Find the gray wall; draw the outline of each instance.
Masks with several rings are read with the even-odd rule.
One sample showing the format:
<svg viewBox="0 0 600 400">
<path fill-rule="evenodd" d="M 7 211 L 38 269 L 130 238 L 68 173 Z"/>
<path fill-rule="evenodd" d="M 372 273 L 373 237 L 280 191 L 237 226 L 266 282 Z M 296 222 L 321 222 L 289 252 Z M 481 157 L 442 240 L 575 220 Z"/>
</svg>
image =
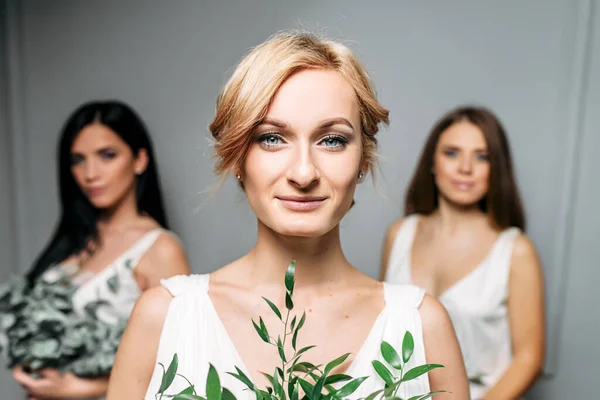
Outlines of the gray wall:
<svg viewBox="0 0 600 400">
<path fill-rule="evenodd" d="M 460 102 L 479 102 L 497 111 L 508 129 L 530 223 L 529 233 L 540 250 L 548 283 L 549 348 L 548 377 L 537 386 L 534 397 L 548 399 L 581 398 L 592 393 L 592 368 L 600 325 L 595 318 L 587 319 L 585 299 L 591 297 L 599 258 L 597 246 L 599 212 L 590 205 L 600 202 L 600 193 L 592 181 L 600 166 L 592 157 L 599 144 L 592 115 L 599 105 L 600 14 L 594 0 L 547 0 L 478 2 L 473 0 L 403 2 L 327 1 L 284 2 L 275 0 L 235 1 L 81 1 L 5 0 L 10 6 L 6 16 L 12 68 L 7 72 L 10 84 L 10 140 L 13 151 L 12 191 L 14 221 L 3 215 L 0 224 L 13 232 L 16 264 L 25 271 L 48 238 L 58 214 L 54 151 L 61 123 L 77 104 L 93 98 L 120 98 L 130 103 L 143 115 L 153 134 L 172 228 L 184 239 L 195 272 L 209 272 L 246 252 L 255 240 L 255 221 L 243 197 L 231 181 L 210 201 L 205 193 L 214 183 L 207 130 L 217 93 L 239 58 L 249 49 L 279 29 L 300 28 L 316 30 L 349 43 L 362 56 L 376 84 L 382 102 L 391 109 L 392 125 L 380 134 L 382 161 L 378 192 L 369 184 L 363 184 L 357 192 L 357 204 L 343 222 L 342 240 L 349 259 L 370 276 L 377 276 L 381 243 L 386 226 L 400 214 L 403 193 L 426 136 L 435 119 Z"/>
<path fill-rule="evenodd" d="M 6 6 L 5 1 L 0 1 L 0 281 L 18 270 L 16 262 L 14 248 L 15 242 L 13 227 L 16 221 L 13 217 L 14 207 L 14 200 L 13 196 L 14 186 L 12 162 L 11 139 L 9 122 L 8 85 L 8 67 L 7 58 L 8 52 Z M 0 370 L 0 393 L 19 393 L 19 386 L 11 378 L 9 371 Z M 5 360 L 0 360 L 0 365 L 4 364 Z M 7 398 L 14 398 L 14 395 Z"/>
</svg>

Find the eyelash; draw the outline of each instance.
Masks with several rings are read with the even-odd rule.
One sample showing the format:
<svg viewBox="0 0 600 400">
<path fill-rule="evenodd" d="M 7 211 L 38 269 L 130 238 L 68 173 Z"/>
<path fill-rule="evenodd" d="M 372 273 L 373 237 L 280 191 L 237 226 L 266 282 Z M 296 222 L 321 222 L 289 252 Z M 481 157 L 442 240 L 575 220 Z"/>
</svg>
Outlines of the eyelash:
<svg viewBox="0 0 600 400">
<path fill-rule="evenodd" d="M 319 143 L 323 143 L 327 141 L 337 141 L 337 145 L 333 146 L 324 146 L 330 149 L 334 149 L 343 148 L 348 144 L 348 139 L 342 136 L 338 135 L 328 135 L 320 140 Z M 270 144 L 266 142 L 268 139 L 272 139 L 274 138 L 283 141 L 283 137 L 281 135 L 274 133 L 263 133 L 255 140 L 262 145 L 268 148 L 272 148 L 277 147 L 281 145 L 280 143 L 276 144 Z"/>
</svg>

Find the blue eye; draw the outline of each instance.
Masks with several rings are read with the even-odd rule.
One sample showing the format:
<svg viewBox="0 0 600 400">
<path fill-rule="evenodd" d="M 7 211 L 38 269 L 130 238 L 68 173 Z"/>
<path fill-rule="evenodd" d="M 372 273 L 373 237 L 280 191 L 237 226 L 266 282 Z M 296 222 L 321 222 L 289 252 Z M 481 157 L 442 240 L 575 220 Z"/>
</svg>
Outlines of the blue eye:
<svg viewBox="0 0 600 400">
<path fill-rule="evenodd" d="M 322 139 L 321 143 L 326 147 L 332 149 L 337 149 L 345 147 L 347 145 L 348 141 L 345 137 L 336 135 L 330 135 Z"/>
<path fill-rule="evenodd" d="M 489 159 L 488 155 L 486 154 L 478 154 L 477 156 L 477 160 L 480 161 L 488 161 Z"/>
<path fill-rule="evenodd" d="M 445 152 L 444 150 L 444 155 L 445 155 L 450 158 L 453 158 L 457 156 L 457 151 L 453 150 L 446 150 Z"/>
<path fill-rule="evenodd" d="M 280 146 L 283 142 L 283 140 L 281 136 L 277 134 L 271 133 L 267 133 L 260 135 L 257 139 L 257 141 L 262 145 L 269 148 Z"/>
</svg>

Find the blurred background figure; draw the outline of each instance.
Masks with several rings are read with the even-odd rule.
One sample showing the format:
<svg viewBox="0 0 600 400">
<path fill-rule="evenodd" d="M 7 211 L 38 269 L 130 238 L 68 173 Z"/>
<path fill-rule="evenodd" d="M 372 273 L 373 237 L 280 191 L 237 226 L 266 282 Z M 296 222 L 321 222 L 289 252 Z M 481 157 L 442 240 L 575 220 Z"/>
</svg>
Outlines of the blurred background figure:
<svg viewBox="0 0 600 400">
<path fill-rule="evenodd" d="M 461 347 L 471 386 L 472 399 L 517 399 L 530 387 L 542 369 L 544 357 L 544 317 L 543 280 L 540 263 L 534 244 L 524 235 L 525 218 L 514 174 L 507 136 L 499 120 L 488 110 L 478 107 L 460 107 L 448 113 L 434 126 L 425 146 L 406 194 L 405 217 L 392 224 L 387 233 L 383 252 L 381 278 L 387 282 L 416 284 L 441 301 L 450 313 Z"/>
<path fill-rule="evenodd" d="M 104 302 L 99 318 L 109 324 L 116 324 L 120 318 L 127 319 L 141 292 L 159 283 L 160 279 L 190 272 L 184 251 L 177 237 L 169 231 L 161 194 L 156 163 L 149 135 L 142 121 L 128 105 L 115 101 L 95 101 L 83 105 L 73 112 L 64 126 L 58 149 L 58 161 L 61 214 L 58 225 L 47 246 L 41 253 L 27 275 L 28 283 L 34 290 L 41 279 L 52 279 L 56 276 L 68 276 L 77 287 L 72 297 L 73 307 L 77 315 L 85 315 L 91 303 Z M 40 378 L 34 378 L 20 366 L 14 368 L 14 379 L 21 384 L 31 397 L 37 399 L 71 399 L 103 397 L 107 388 L 107 376 L 80 378 L 71 373 L 61 374 L 52 369 L 42 369 Z"/>
</svg>

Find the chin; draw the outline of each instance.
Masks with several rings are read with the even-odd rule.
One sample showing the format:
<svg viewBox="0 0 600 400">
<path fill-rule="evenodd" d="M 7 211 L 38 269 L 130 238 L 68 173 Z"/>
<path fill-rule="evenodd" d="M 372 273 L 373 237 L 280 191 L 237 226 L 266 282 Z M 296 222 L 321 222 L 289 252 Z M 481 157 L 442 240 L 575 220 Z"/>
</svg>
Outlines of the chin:
<svg viewBox="0 0 600 400">
<path fill-rule="evenodd" d="M 275 232 L 281 235 L 295 237 L 304 237 L 308 238 L 313 237 L 320 237 L 331 231 L 335 225 L 328 223 L 325 223 L 329 221 L 318 220 L 311 218 L 297 218 L 293 220 L 284 217 L 276 219 L 274 224 L 268 224 L 269 227 Z"/>
<path fill-rule="evenodd" d="M 482 198 L 483 200 L 484 195 L 479 195 L 467 194 L 461 193 L 463 194 L 456 194 L 446 197 L 450 202 L 460 207 L 464 207 L 466 208 L 477 205 Z"/>
</svg>

